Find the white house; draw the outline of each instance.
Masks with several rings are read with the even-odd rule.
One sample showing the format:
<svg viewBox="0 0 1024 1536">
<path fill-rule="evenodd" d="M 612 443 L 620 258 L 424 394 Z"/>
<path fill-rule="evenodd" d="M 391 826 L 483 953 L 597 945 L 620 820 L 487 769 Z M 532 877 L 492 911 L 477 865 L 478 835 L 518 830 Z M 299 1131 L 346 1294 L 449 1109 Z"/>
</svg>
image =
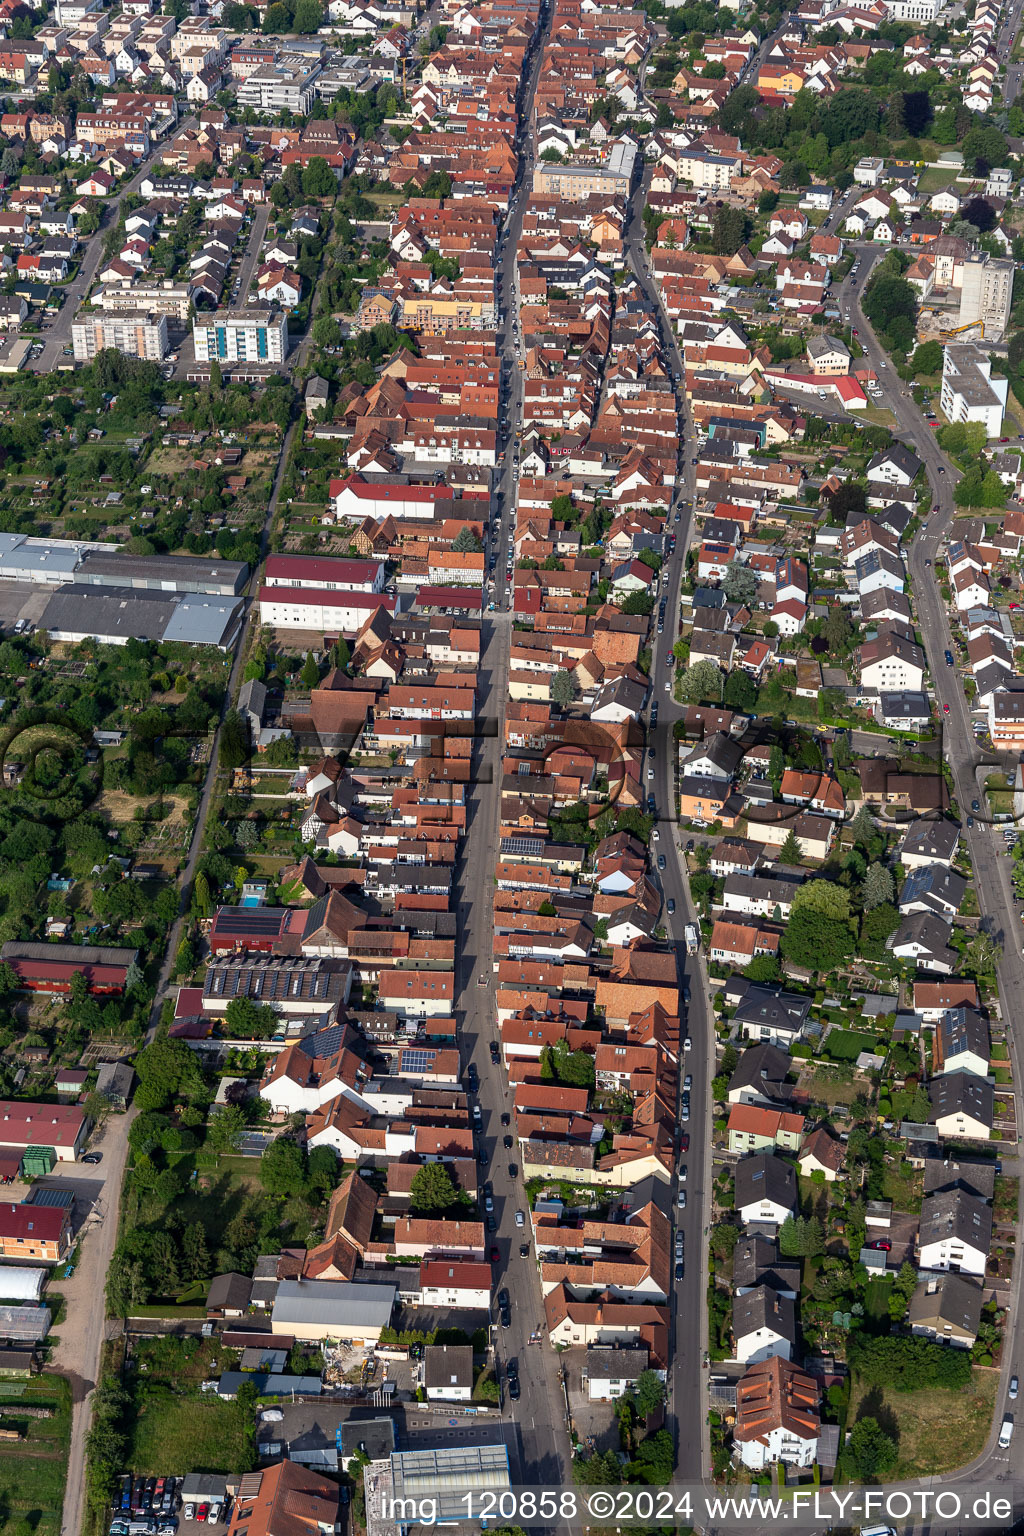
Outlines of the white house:
<svg viewBox="0 0 1024 1536">
<path fill-rule="evenodd" d="M 734 1297 L 732 1311 L 732 1327 L 734 1343 L 734 1357 L 742 1363 L 750 1364 L 777 1356 L 790 1360 L 796 1341 L 795 1307 L 792 1300 L 781 1296 L 765 1284 Z"/>
<path fill-rule="evenodd" d="M 490 1311 L 492 1273 L 489 1264 L 467 1260 L 432 1259 L 424 1261 L 420 1267 L 420 1304 L 429 1307 L 453 1307 L 470 1310 Z"/>
<path fill-rule="evenodd" d="M 744 1466 L 758 1471 L 777 1462 L 802 1467 L 812 1467 L 817 1458 L 820 1429 L 820 1387 L 815 1379 L 778 1355 L 749 1368 L 737 1385 L 736 1414 L 733 1439 L 736 1452 Z"/>
<path fill-rule="evenodd" d="M 797 1202 L 795 1173 L 791 1165 L 771 1153 L 757 1153 L 740 1160 L 735 1169 L 735 1206 L 744 1225 L 757 1224 L 779 1225 L 796 1212 Z"/>
<path fill-rule="evenodd" d="M 469 1401 L 472 1395 L 473 1383 L 473 1345 L 464 1344 L 425 1345 L 423 1364 L 423 1383 L 428 1401 Z"/>
<path fill-rule="evenodd" d="M 923 1199 L 920 1222 L 918 1267 L 920 1271 L 937 1270 L 984 1276 L 992 1233 L 992 1209 L 982 1198 L 961 1188 L 928 1193 Z"/>
</svg>

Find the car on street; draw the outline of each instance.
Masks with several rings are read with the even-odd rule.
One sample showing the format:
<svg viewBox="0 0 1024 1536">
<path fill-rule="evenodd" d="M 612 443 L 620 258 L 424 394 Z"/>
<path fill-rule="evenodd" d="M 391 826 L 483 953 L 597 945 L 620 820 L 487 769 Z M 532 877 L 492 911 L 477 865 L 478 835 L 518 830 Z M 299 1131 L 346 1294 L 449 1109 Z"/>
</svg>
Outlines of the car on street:
<svg viewBox="0 0 1024 1536">
<path fill-rule="evenodd" d="M 667 911 L 670 916 L 675 914 L 676 907 L 675 901 L 673 897 L 668 897 L 666 905 Z"/>
<path fill-rule="evenodd" d="M 684 1100 L 682 1104 L 681 1115 L 683 1122 L 688 1122 L 690 1115 L 690 1108 L 688 1100 Z"/>
<path fill-rule="evenodd" d="M 485 1224 L 487 1232 L 494 1233 L 497 1229 L 496 1219 L 493 1213 L 490 1212 L 485 1215 Z"/>
<path fill-rule="evenodd" d="M 692 1041 L 690 1036 L 686 1036 L 683 1043 L 684 1052 L 689 1052 L 692 1048 Z"/>
<path fill-rule="evenodd" d="M 665 854 L 659 854 L 657 858 L 657 865 L 659 870 L 664 870 L 666 866 Z"/>
<path fill-rule="evenodd" d="M 503 1139 L 503 1145 L 506 1150 L 510 1150 L 514 1144 L 513 1137 L 510 1135 L 506 1135 Z"/>
<path fill-rule="evenodd" d="M 680 1209 L 685 1209 L 687 1202 L 687 1192 L 685 1188 L 680 1188 L 677 1197 L 677 1204 Z"/>
<path fill-rule="evenodd" d="M 497 1264 L 500 1260 L 500 1251 L 497 1245 L 492 1245 L 489 1250 L 490 1260 L 491 1264 Z"/>
<path fill-rule="evenodd" d="M 947 649 L 945 652 L 945 662 L 947 666 L 952 667 L 954 664 L 954 658 L 951 650 Z"/>
<path fill-rule="evenodd" d="M 976 812 L 980 812 L 980 803 L 978 799 L 974 799 L 971 803 L 971 807 L 972 811 Z"/>
<path fill-rule="evenodd" d="M 497 1304 L 501 1326 L 506 1329 L 511 1326 L 511 1315 L 510 1302 L 508 1290 L 503 1288 L 497 1295 Z"/>
<path fill-rule="evenodd" d="M 682 1182 L 686 1182 L 687 1178 L 687 1165 L 684 1163 L 679 1165 L 679 1178 Z"/>
<path fill-rule="evenodd" d="M 489 1044 L 490 1057 L 493 1064 L 498 1065 L 500 1062 L 500 1051 L 496 1042 L 492 1041 Z"/>
<path fill-rule="evenodd" d="M 514 1218 L 516 1226 L 520 1228 L 524 1227 L 525 1223 L 525 1217 L 522 1210 L 516 1210 Z"/>
<path fill-rule="evenodd" d="M 517 1362 L 513 1361 L 509 1361 L 507 1368 L 507 1384 L 509 1396 L 513 1401 L 519 1401 L 521 1391 L 518 1373 Z"/>
<path fill-rule="evenodd" d="M 692 1087 L 692 1074 L 688 1072 L 685 1076 L 683 1085 L 684 1091 L 688 1093 Z"/>
<path fill-rule="evenodd" d="M 950 707 L 948 703 L 944 703 L 943 708 L 944 715 L 948 715 L 950 712 Z"/>
<path fill-rule="evenodd" d="M 510 1124 L 510 1116 L 508 1112 L 501 1113 L 500 1122 L 503 1127 L 508 1127 Z"/>
<path fill-rule="evenodd" d="M 677 1281 L 681 1281 L 684 1277 L 684 1263 L 681 1259 L 676 1262 L 674 1272 L 676 1282 Z"/>
<path fill-rule="evenodd" d="M 1016 1399 L 1018 1394 L 1019 1386 L 1018 1375 L 1013 1375 L 1010 1380 L 1008 1395 L 1011 1401 Z"/>
</svg>

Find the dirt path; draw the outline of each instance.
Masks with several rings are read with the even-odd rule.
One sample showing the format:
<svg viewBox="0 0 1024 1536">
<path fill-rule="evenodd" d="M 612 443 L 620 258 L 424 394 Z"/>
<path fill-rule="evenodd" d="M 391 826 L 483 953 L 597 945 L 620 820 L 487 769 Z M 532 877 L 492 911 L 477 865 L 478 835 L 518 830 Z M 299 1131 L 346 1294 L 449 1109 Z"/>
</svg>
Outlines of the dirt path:
<svg viewBox="0 0 1024 1536">
<path fill-rule="evenodd" d="M 72 1413 L 62 1530 L 75 1536 L 80 1532 L 85 1504 L 85 1445 L 91 1421 L 92 1395 L 99 1373 L 102 1347 L 106 1334 L 105 1281 L 118 1230 L 119 1204 L 128 1147 L 127 1135 L 135 1112 L 111 1116 L 93 1147 L 102 1153 L 103 1185 L 96 1214 L 81 1241 L 79 1262 L 73 1275 L 59 1284 L 68 1304 L 51 1366 L 70 1380 L 72 1391 Z"/>
</svg>

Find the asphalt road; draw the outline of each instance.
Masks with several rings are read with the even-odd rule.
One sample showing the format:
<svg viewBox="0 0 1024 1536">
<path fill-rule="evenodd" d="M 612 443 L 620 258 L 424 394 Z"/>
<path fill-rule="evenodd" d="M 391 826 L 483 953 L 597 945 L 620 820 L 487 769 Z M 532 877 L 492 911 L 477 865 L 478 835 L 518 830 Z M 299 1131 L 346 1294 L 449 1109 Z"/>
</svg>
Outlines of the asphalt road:
<svg viewBox="0 0 1024 1536">
<path fill-rule="evenodd" d="M 677 404 L 685 424 L 680 433 L 680 469 L 668 526 L 676 536 L 676 547 L 663 567 L 661 592 L 667 604 L 664 630 L 652 642 L 652 701 L 658 702 L 658 724 L 647 732 L 655 753 L 653 783 L 645 777 L 647 789 L 654 789 L 657 807 L 656 843 L 652 838 L 652 856 L 665 855 L 665 868 L 657 872 L 665 899 L 675 900 L 674 916 L 663 910 L 662 919 L 674 943 L 681 989 L 689 987 L 690 1002 L 684 1006 L 684 1032 L 689 1034 L 692 1048 L 680 1058 L 680 1084 L 685 1073 L 692 1073 L 689 1120 L 679 1126 L 690 1138 L 689 1150 L 679 1154 L 677 1166 L 686 1165 L 685 1186 L 676 1178 L 670 1187 L 674 1216 L 684 1235 L 684 1277 L 674 1285 L 671 1365 L 668 1396 L 669 1423 L 677 1442 L 677 1476 L 680 1481 L 695 1480 L 709 1471 L 704 1422 L 706 1406 L 703 1358 L 707 1346 L 706 1273 L 706 1235 L 712 1173 L 709 1160 L 711 1103 L 710 1080 L 715 1071 L 714 1032 L 701 956 L 686 956 L 683 934 L 685 924 L 696 921 L 685 874 L 675 790 L 676 745 L 671 729 L 682 712 L 666 682 L 674 678 L 675 670 L 669 663 L 678 628 L 680 585 L 693 526 L 695 434 L 685 411 L 685 366 L 648 264 L 642 219 L 643 183 L 639 184 L 632 198 L 625 246 L 630 264 L 658 316 L 663 350 L 672 373 L 678 377 Z M 681 1186 L 688 1192 L 686 1210 L 680 1210 L 676 1201 Z"/>
<path fill-rule="evenodd" d="M 935 434 L 891 366 L 880 368 L 885 357 L 860 306 L 860 297 L 875 262 L 884 254 L 884 248 L 863 246 L 856 288 L 849 279 L 838 286 L 844 312 L 848 308 L 869 361 L 876 367 L 883 391 L 883 403 L 896 415 L 896 434 L 923 459 L 932 491 L 932 511 L 909 549 L 908 567 L 921 637 L 927 653 L 932 684 L 943 724 L 942 756 L 952 769 L 961 819 L 965 821 L 974 798 L 984 804 L 982 785 L 991 767 L 976 742 L 959 669 L 945 664 L 944 651 L 954 648 L 951 627 L 934 573 L 934 561 L 948 536 L 954 513 L 953 491 L 959 474 L 936 443 Z M 1004 944 L 998 979 L 1014 1081 L 1018 1086 L 1024 1083 L 1022 1044 L 1018 1019 L 1010 1010 L 1010 1000 L 1024 996 L 1024 961 L 1021 954 L 1022 928 L 1009 880 L 1010 860 L 1003 851 L 1002 838 L 977 814 L 972 828 L 963 827 L 963 836 L 972 860 L 974 887 L 985 927 Z M 997 1486 L 1011 1478 L 1011 1458 L 995 1444 L 998 1427 L 1006 1408 L 1009 1376 L 1024 1373 L 1024 1340 L 1017 1325 L 1021 1301 L 1021 1265 L 1019 1258 L 1012 1284 L 1007 1338 L 993 1428 L 984 1454 L 968 1467 L 941 1480 L 950 1485 L 981 1477 Z M 1017 1151 L 1008 1143 L 1006 1154 Z"/>
<path fill-rule="evenodd" d="M 485 615 L 483 650 L 477 684 L 477 719 L 485 723 L 477 735 L 467 831 L 462 850 L 458 906 L 457 1011 L 463 1071 L 472 1063 L 478 1076 L 480 1177 L 492 1185 L 496 1231 L 487 1235 L 487 1245 L 497 1247 L 500 1259 L 492 1267 L 496 1289 L 508 1289 L 512 1325 L 501 1329 L 495 1307 L 492 1337 L 501 1379 L 505 1381 L 510 1360 L 517 1364 L 522 1396 L 515 1403 L 503 1392 L 503 1421 L 517 1425 L 524 1480 L 535 1487 L 569 1484 L 571 1451 L 566 1425 L 558 1355 L 548 1346 L 539 1280 L 529 1230 L 528 1204 L 519 1169 L 517 1148 L 505 1149 L 502 1138 L 515 1132 L 500 1121 L 512 1108 L 504 1066 L 492 1064 L 490 1046 L 498 1043 L 493 958 L 493 873 L 498 855 L 501 770 L 511 635 L 511 585 L 506 576 L 506 547 L 514 526 L 518 472 L 511 447 L 522 424 L 523 393 L 522 338 L 511 317 L 519 315 L 514 258 L 534 159 L 527 130 L 515 192 L 500 249 L 497 276 L 498 301 L 507 321 L 502 328 L 502 440 L 506 454 L 493 499 L 489 549 L 495 556 L 495 612 Z M 550 28 L 550 12 L 545 7 L 536 44 L 528 64 L 520 102 L 520 121 L 529 125 L 543 48 Z M 529 1344 L 533 1332 L 543 1332 L 543 1342 Z M 516 1226 L 516 1212 L 523 1212 L 523 1227 Z"/>
<path fill-rule="evenodd" d="M 89 293 L 97 271 L 102 263 L 105 233 L 118 219 L 120 207 L 126 196 L 138 191 L 141 182 L 157 162 L 166 145 L 166 140 L 161 140 L 137 171 L 121 189 L 103 208 L 100 227 L 89 240 L 79 271 L 72 283 L 62 290 L 64 302 L 47 334 L 45 346 L 31 367 L 35 373 L 49 373 L 55 371 L 61 362 L 69 362 L 71 357 L 63 358 L 63 347 L 71 344 L 71 328 L 80 306 Z M 194 125 L 195 118 L 187 117 L 179 123 L 177 131 Z"/>
</svg>

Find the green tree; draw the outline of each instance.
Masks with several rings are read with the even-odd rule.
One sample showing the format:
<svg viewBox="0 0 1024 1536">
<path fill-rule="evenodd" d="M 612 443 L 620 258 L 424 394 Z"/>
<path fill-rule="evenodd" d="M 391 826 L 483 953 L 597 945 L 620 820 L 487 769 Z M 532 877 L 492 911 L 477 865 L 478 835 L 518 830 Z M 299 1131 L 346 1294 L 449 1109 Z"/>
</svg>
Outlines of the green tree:
<svg viewBox="0 0 1024 1536">
<path fill-rule="evenodd" d="M 869 867 L 864 878 L 862 897 L 864 909 L 868 911 L 885 903 L 891 903 L 895 893 L 894 879 L 888 868 L 876 860 Z"/>
<path fill-rule="evenodd" d="M 422 1165 L 417 1171 L 410 1184 L 410 1206 L 418 1215 L 427 1216 L 449 1210 L 455 1203 L 458 1192 L 445 1164 L 438 1162 L 430 1162 Z"/>
<path fill-rule="evenodd" d="M 714 219 L 712 233 L 713 250 L 719 255 L 734 255 L 746 240 L 748 232 L 747 218 L 742 209 L 723 204 L 718 210 Z"/>
<path fill-rule="evenodd" d="M 877 835 L 877 828 L 875 820 L 867 805 L 862 805 L 850 824 L 850 832 L 854 843 L 867 848 Z"/>
<path fill-rule="evenodd" d="M 802 859 L 802 847 L 794 831 L 790 829 L 780 849 L 778 857 L 780 863 L 788 865 L 799 865 Z"/>
<path fill-rule="evenodd" d="M 304 1151 L 296 1142 L 284 1137 L 278 1137 L 265 1149 L 260 1161 L 260 1179 L 264 1189 L 270 1194 L 280 1196 L 305 1193 L 307 1185 L 306 1160 Z"/>
<path fill-rule="evenodd" d="M 848 923 L 837 921 L 809 908 L 792 911 L 790 919 L 781 939 L 782 954 L 791 963 L 815 972 L 826 973 L 836 970 L 848 960 L 853 952 L 853 939 Z"/>
<path fill-rule="evenodd" d="M 250 748 L 248 725 L 237 709 L 228 713 L 221 728 L 220 739 L 220 763 L 226 770 L 231 771 L 241 766 L 249 760 Z"/>
<path fill-rule="evenodd" d="M 193 1281 L 205 1280 L 210 1276 L 211 1262 L 208 1250 L 205 1229 L 201 1222 L 196 1221 L 186 1228 L 182 1241 L 183 1266 L 189 1279 Z"/>
<path fill-rule="evenodd" d="M 737 560 L 732 560 L 727 566 L 722 582 L 722 586 L 728 601 L 749 606 L 753 604 L 756 598 L 758 589 L 758 580 L 754 571 L 747 565 Z"/>
<path fill-rule="evenodd" d="M 719 703 L 722 696 L 722 675 L 716 664 L 709 659 L 699 661 L 686 669 L 680 674 L 678 684 L 680 696 L 685 702 L 695 704 L 704 702 Z"/>
<path fill-rule="evenodd" d="M 207 1145 L 213 1150 L 224 1153 L 236 1150 L 240 1144 L 246 1129 L 246 1119 L 243 1111 L 238 1105 L 228 1104 L 219 1109 L 212 1118 L 206 1139 Z"/>
<path fill-rule="evenodd" d="M 891 1470 L 895 1466 L 898 1454 L 896 1441 L 883 1430 L 875 1417 L 864 1417 L 853 1426 L 843 1453 L 844 1467 L 849 1465 L 850 1475 L 863 1482 L 869 1482 Z"/>
<path fill-rule="evenodd" d="M 910 365 L 915 376 L 927 376 L 939 373 L 942 367 L 943 359 L 943 350 L 941 344 L 935 340 L 931 340 L 916 347 L 912 357 Z"/>
<path fill-rule="evenodd" d="M 316 688 L 320 680 L 320 674 L 319 667 L 311 651 L 306 656 L 300 675 L 303 686 L 310 690 Z"/>
<path fill-rule="evenodd" d="M 649 1369 L 641 1372 L 636 1380 L 633 1391 L 637 1414 L 641 1419 L 646 1419 L 660 1408 L 665 1400 L 665 1385 L 655 1371 Z"/>
<path fill-rule="evenodd" d="M 302 192 L 306 198 L 330 198 L 337 190 L 337 182 L 334 171 L 322 156 L 312 156 L 302 171 Z M 320 8 L 316 0 L 298 0 L 297 12 L 304 7 L 308 7 L 318 12 Z"/>
<path fill-rule="evenodd" d="M 553 674 L 549 687 L 550 694 L 552 701 L 562 709 L 567 709 L 578 696 L 579 692 L 578 686 L 573 672 L 565 669 L 560 669 Z"/>
<path fill-rule="evenodd" d="M 726 707 L 743 714 L 753 714 L 756 706 L 757 689 L 753 679 L 747 671 L 737 668 L 728 674 L 725 684 L 723 702 Z"/>
<path fill-rule="evenodd" d="M 825 879 L 807 880 L 794 894 L 792 906 L 794 914 L 801 911 L 814 911 L 837 921 L 848 921 L 850 916 L 850 890 Z"/>
<path fill-rule="evenodd" d="M 460 528 L 453 541 L 452 548 L 456 553 L 479 553 L 483 550 L 481 542 L 475 530 L 467 524 Z"/>
</svg>

